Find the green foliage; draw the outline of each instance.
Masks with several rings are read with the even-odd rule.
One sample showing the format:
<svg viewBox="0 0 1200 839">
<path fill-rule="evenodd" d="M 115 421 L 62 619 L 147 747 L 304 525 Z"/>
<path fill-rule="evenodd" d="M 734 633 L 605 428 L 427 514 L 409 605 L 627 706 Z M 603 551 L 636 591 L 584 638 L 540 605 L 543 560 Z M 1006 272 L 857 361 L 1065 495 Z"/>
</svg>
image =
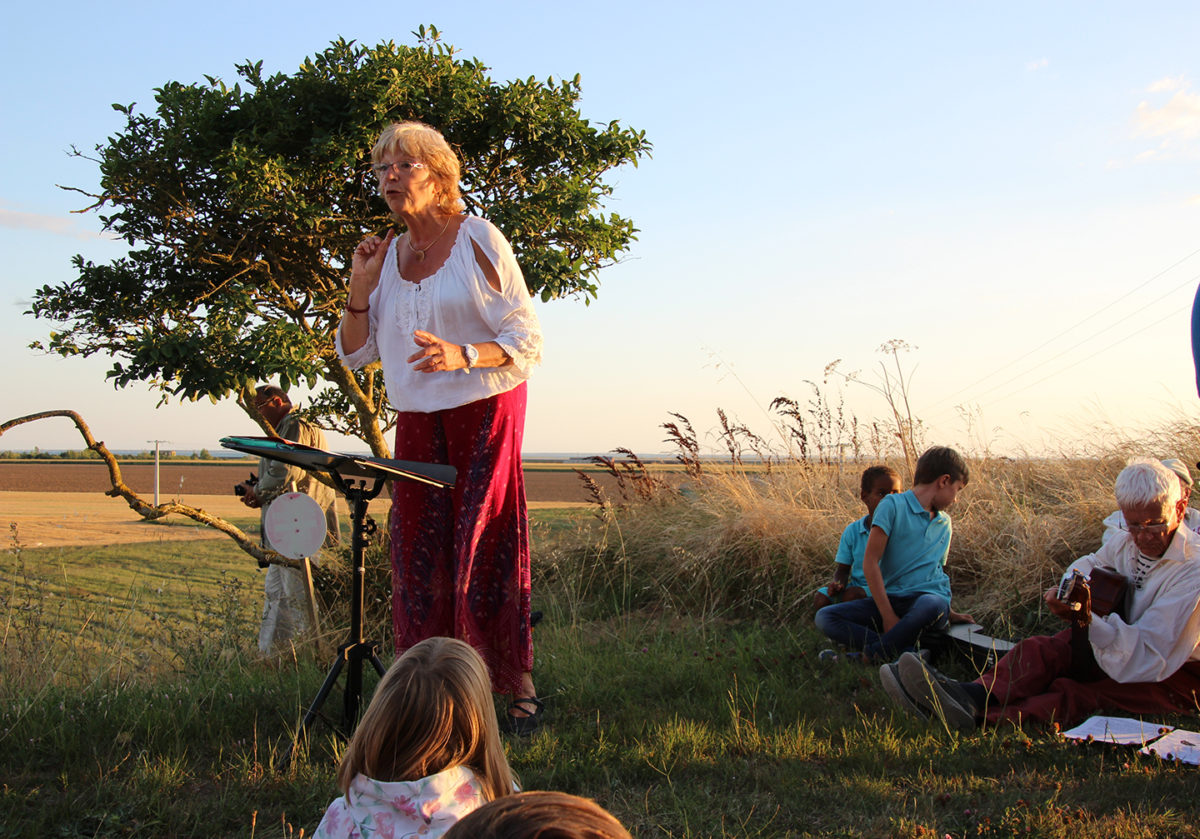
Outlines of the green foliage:
<svg viewBox="0 0 1200 839">
<path fill-rule="evenodd" d="M 76 280 L 37 290 L 30 313 L 67 325 L 36 346 L 64 356 L 106 354 L 115 358 L 108 375 L 119 387 L 143 381 L 186 400 L 227 398 L 262 380 L 334 384 L 320 404 L 357 413 L 355 432 L 378 450 L 383 441 L 374 429 L 384 403 L 382 383 L 349 376 L 333 354 L 332 335 L 341 315 L 349 257 L 360 239 L 391 224 L 369 178 L 369 151 L 382 129 L 395 120 L 418 119 L 441 129 L 463 159 L 463 189 L 469 212 L 486 213 L 510 239 L 532 293 L 546 300 L 567 296 L 595 297 L 600 269 L 618 259 L 636 237 L 632 221 L 600 210 L 611 189 L 603 177 L 612 168 L 637 161 L 651 149 L 642 132 L 613 123 L 594 125 L 579 113 L 580 79 L 495 83 L 480 60 L 459 58 L 432 28 L 420 27 L 416 47 L 387 43 L 369 48 L 339 39 L 293 73 L 263 76 L 261 62 L 237 64 L 235 85 L 211 76 L 202 84 L 168 82 L 156 91 L 154 114 L 129 105 L 113 105 L 127 120 L 123 130 L 96 148 L 102 181 L 93 203 L 106 229 L 129 244 L 129 254 L 106 265 L 75 257 Z"/>
</svg>

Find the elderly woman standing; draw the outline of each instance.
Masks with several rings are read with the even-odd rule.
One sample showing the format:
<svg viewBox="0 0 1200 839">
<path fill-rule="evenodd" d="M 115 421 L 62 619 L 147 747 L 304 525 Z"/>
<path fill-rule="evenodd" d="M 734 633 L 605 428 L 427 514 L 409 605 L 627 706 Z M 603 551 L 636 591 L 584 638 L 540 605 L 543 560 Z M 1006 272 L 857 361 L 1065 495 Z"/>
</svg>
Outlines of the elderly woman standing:
<svg viewBox="0 0 1200 839">
<path fill-rule="evenodd" d="M 387 127 L 371 152 L 381 196 L 407 232 L 365 239 L 354 251 L 348 301 L 336 340 L 338 356 L 353 370 L 380 359 L 390 401 L 398 412 L 395 458 L 455 465 L 458 479 L 452 492 L 407 481 L 395 482 L 391 524 L 394 635 L 397 654 L 433 635 L 460 638 L 476 648 L 488 666 L 494 691 L 510 695 L 507 723 L 516 734 L 529 734 L 539 725 L 542 708 L 532 680 L 528 527 L 521 458 L 528 375 L 541 358 L 542 336 L 525 282 L 507 240 L 489 221 L 462 213 L 459 159 L 439 132 L 415 121 Z"/>
</svg>

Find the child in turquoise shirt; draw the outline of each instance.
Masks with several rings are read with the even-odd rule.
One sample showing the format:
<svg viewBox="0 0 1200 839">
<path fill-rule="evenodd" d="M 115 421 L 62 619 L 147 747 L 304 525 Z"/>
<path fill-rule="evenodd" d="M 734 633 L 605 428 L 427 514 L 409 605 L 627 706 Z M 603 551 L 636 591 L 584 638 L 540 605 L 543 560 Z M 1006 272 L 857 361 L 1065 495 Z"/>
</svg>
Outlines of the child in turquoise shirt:
<svg viewBox="0 0 1200 839">
<path fill-rule="evenodd" d="M 846 527 L 841 537 L 835 558 L 836 569 L 830 583 L 818 589 L 814 597 L 814 608 L 819 609 L 834 603 L 860 599 L 868 596 L 866 580 L 863 576 L 863 559 L 875 509 L 885 496 L 901 492 L 903 488 L 900 476 L 892 467 L 880 465 L 868 467 L 861 475 L 860 498 L 867 509 L 867 515 L 853 522 Z"/>
<path fill-rule="evenodd" d="M 969 481 L 969 470 L 963 457 L 948 447 L 933 447 L 919 457 L 911 490 L 882 499 L 873 514 L 871 529 L 864 554 L 863 571 L 871 598 L 823 607 L 816 616 L 817 627 L 831 639 L 872 659 L 888 659 L 914 648 L 923 631 L 946 628 L 950 620 L 970 620 L 970 616 L 950 612 L 950 580 L 944 569 L 952 533 L 950 517 L 945 513 Z"/>
</svg>

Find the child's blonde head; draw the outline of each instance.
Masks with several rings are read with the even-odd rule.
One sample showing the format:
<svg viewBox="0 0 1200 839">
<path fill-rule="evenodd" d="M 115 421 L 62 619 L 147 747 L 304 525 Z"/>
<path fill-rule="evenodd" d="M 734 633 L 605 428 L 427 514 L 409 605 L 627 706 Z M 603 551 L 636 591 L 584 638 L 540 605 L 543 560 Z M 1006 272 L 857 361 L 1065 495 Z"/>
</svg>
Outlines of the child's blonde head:
<svg viewBox="0 0 1200 839">
<path fill-rule="evenodd" d="M 463 641 L 437 636 L 418 643 L 398 658 L 383 677 L 348 747 L 338 773 L 338 786 L 346 793 L 355 775 L 362 774 L 379 781 L 412 781 L 458 766 L 468 766 L 479 778 L 486 799 L 490 800 L 513 792 L 515 778 L 506 760 L 499 733 L 486 666 L 477 652 Z"/>
</svg>

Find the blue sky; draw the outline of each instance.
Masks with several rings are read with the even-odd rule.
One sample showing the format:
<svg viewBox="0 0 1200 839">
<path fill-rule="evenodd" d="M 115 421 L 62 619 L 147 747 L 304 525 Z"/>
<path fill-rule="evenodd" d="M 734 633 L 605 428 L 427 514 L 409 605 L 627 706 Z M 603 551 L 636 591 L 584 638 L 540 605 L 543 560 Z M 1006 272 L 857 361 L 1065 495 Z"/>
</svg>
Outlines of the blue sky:
<svg viewBox="0 0 1200 839">
<path fill-rule="evenodd" d="M 770 399 L 784 394 L 805 402 L 829 361 L 872 381 L 881 343 L 897 337 L 918 348 L 902 357 L 913 372 L 911 398 L 931 442 L 1005 449 L 1087 439 L 1099 424 L 1139 428 L 1194 415 L 1197 399 L 1188 347 L 1188 312 L 1200 275 L 1200 7 L 1190 3 L 911 3 L 519 3 L 337 8 L 328 3 L 214 2 L 200 6 L 157 3 L 66 4 L 6 10 L 0 79 L 5 129 L 0 140 L 0 340 L 9 361 L 0 372 L 2 419 L 61 406 L 78 409 L 111 447 L 142 448 L 153 438 L 180 448 L 214 447 L 220 435 L 253 431 L 236 407 L 204 404 L 163 405 L 141 387 L 115 391 L 104 379 L 106 360 L 39 357 L 25 346 L 54 327 L 22 314 L 37 286 L 71 279 L 71 255 L 106 261 L 121 254 L 116 244 L 100 239 L 95 216 L 71 214 L 87 202 L 55 185 L 95 186 L 95 164 L 66 154 L 72 145 L 87 151 L 122 127 L 111 102 L 152 104 L 153 88 L 169 80 L 233 79 L 235 62 L 262 59 L 267 70 L 288 72 L 336 38 L 413 43 L 416 26 L 433 22 L 447 42 L 490 65 L 494 79 L 582 75 L 584 116 L 643 128 L 654 145 L 653 159 L 615 173 L 613 209 L 633 218 L 642 233 L 625 262 L 604 272 L 597 302 L 560 301 L 540 307 L 547 338 L 546 362 L 532 381 L 525 451 L 663 450 L 661 424 L 672 410 L 687 415 L 709 443 L 718 407 L 771 439 Z M 80 439 L 64 420 L 9 431 L 0 448 L 77 447 Z M 862 420 L 887 415 L 879 396 L 860 384 L 841 385 L 848 408 Z"/>
</svg>

